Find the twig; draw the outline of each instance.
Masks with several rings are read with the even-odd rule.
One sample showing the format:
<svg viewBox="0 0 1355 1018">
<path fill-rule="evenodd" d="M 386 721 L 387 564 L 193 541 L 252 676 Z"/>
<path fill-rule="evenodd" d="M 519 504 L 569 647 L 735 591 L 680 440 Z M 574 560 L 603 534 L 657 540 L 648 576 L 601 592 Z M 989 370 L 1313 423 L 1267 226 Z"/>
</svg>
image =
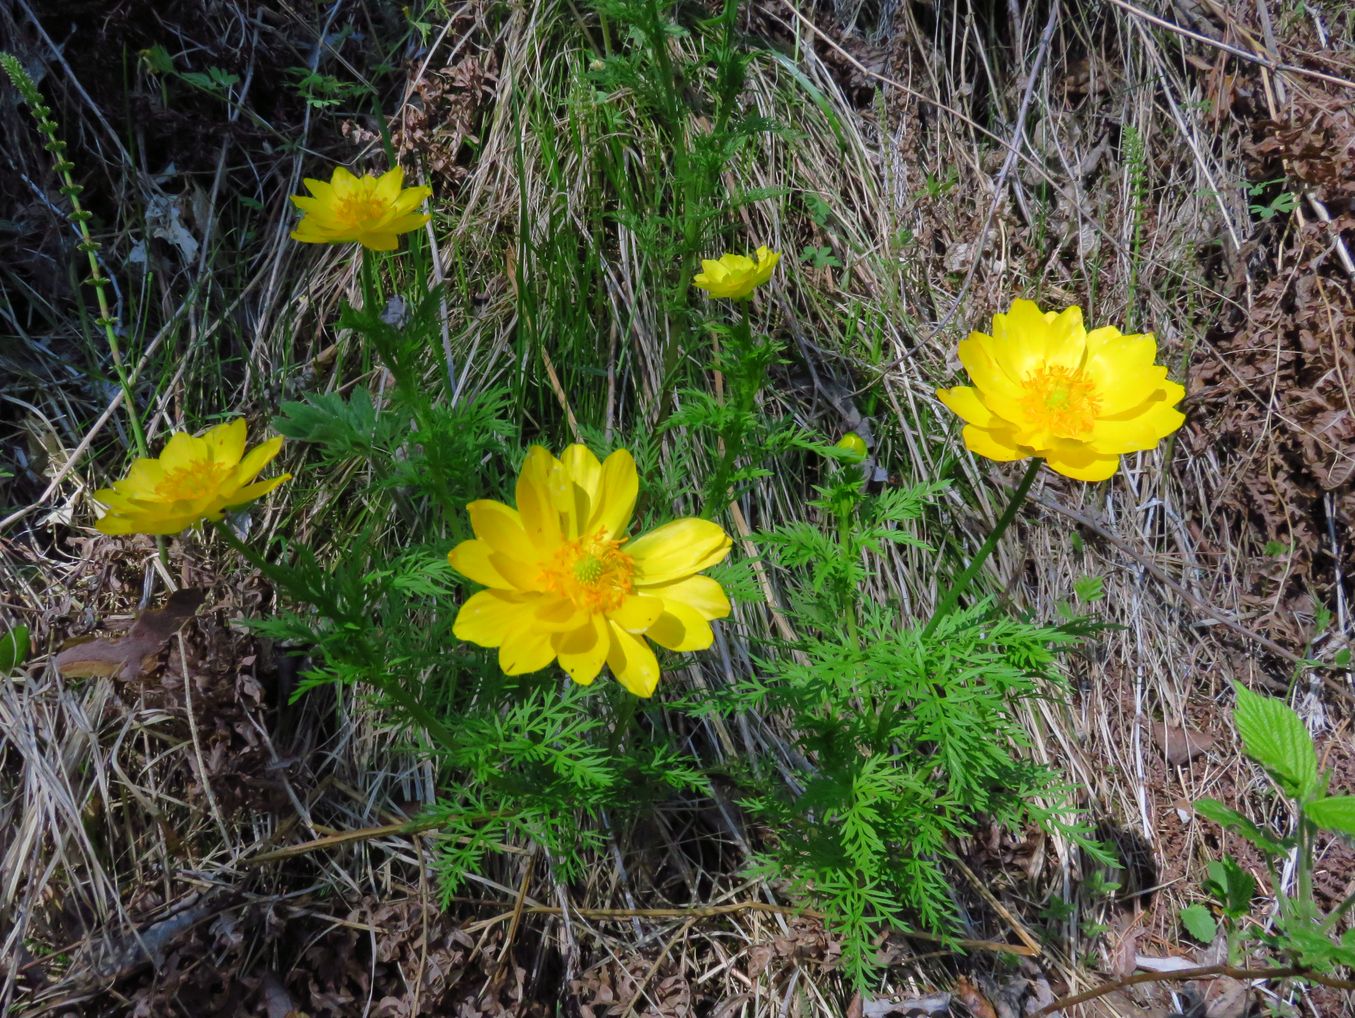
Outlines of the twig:
<svg viewBox="0 0 1355 1018">
<path fill-rule="evenodd" d="M 1188 981 L 1203 977 L 1223 975 L 1237 980 L 1253 980 L 1287 978 L 1298 976 L 1338 990 L 1355 990 L 1355 982 L 1324 976 L 1300 966 L 1272 967 L 1252 969 L 1223 965 L 1210 965 L 1165 972 L 1143 972 L 1121 978 L 1080 993 L 1059 999 L 1032 1013 L 1030 1018 L 1038 1018 L 1103 996 L 1129 986 L 1153 982 L 1175 982 Z"/>
</svg>

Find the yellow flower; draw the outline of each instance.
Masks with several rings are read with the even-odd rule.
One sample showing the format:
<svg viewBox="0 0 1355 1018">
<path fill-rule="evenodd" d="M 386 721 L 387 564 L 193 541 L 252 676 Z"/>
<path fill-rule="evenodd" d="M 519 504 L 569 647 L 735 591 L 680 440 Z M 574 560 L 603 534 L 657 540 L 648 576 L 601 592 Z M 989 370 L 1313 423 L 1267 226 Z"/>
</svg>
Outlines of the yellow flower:
<svg viewBox="0 0 1355 1018">
<path fill-rule="evenodd" d="M 295 240 L 307 243 L 343 243 L 356 242 L 371 250 L 394 250 L 398 245 L 398 235 L 418 229 L 429 220 L 429 215 L 414 211 L 433 193 L 426 187 L 402 188 L 403 172 L 398 166 L 377 177 L 369 176 L 357 177 L 343 167 L 335 167 L 329 184 L 309 177 L 303 181 L 313 197 L 292 196 L 291 200 L 304 215 L 290 236 Z"/>
<path fill-rule="evenodd" d="M 620 682 L 635 695 L 649 698 L 659 681 L 659 666 L 646 638 L 675 652 L 709 648 L 714 638 L 709 622 L 729 615 L 730 604 L 717 580 L 696 574 L 726 558 L 731 540 L 715 522 L 685 517 L 632 540 L 627 533 L 639 486 L 631 453 L 617 449 L 602 464 L 584 445 L 574 444 L 557 459 L 543 446 L 529 448 L 516 484 L 516 510 L 496 501 L 480 500 L 467 506 L 475 536 L 449 552 L 450 565 L 466 577 L 489 588 L 472 595 L 459 611 L 452 630 L 457 637 L 485 647 L 497 647 L 500 667 L 510 676 L 538 671 L 557 659 L 576 683 L 592 684 L 605 663 Z"/>
<path fill-rule="evenodd" d="M 109 507 L 95 526 L 103 534 L 176 534 L 196 523 L 221 519 L 225 511 L 253 501 L 292 477 L 288 474 L 256 483 L 255 478 L 280 450 L 283 438 L 275 437 L 245 453 L 246 425 L 242 418 L 212 428 L 199 437 L 183 433 L 173 433 L 158 458 L 135 460 L 126 478 L 94 493 L 95 499 Z"/>
<path fill-rule="evenodd" d="M 845 462 L 854 464 L 863 462 L 867 457 L 868 449 L 864 439 L 855 432 L 848 432 L 833 446 L 846 454 L 842 457 Z"/>
<path fill-rule="evenodd" d="M 1166 378 L 1167 368 L 1156 364 L 1156 343 L 1152 334 L 1126 335 L 1111 325 L 1086 331 L 1080 307 L 1042 313 L 1034 302 L 1016 299 L 1008 313 L 994 315 L 992 336 L 975 332 L 958 345 L 959 358 L 974 385 L 937 390 L 943 403 L 967 422 L 962 435 L 969 451 L 1000 462 L 1040 457 L 1056 472 L 1083 481 L 1100 481 L 1116 473 L 1122 453 L 1150 449 L 1181 426 L 1185 417 L 1175 408 L 1184 395 L 1184 387 Z"/>
<path fill-rule="evenodd" d="M 709 292 L 715 298 L 745 299 L 758 286 L 768 281 L 781 256 L 764 245 L 757 249 L 755 259 L 745 255 L 725 254 L 718 260 L 702 260 L 702 271 L 693 278 L 694 285 Z"/>
</svg>

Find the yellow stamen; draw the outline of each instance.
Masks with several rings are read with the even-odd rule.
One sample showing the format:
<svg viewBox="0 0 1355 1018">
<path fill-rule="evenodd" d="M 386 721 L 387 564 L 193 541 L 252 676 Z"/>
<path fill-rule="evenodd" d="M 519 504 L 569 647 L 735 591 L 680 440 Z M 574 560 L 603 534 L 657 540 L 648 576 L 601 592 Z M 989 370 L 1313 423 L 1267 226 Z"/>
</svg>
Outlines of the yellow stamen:
<svg viewBox="0 0 1355 1018">
<path fill-rule="evenodd" d="M 1027 418 L 1035 426 L 1061 437 L 1079 437 L 1088 434 L 1092 429 L 1101 405 L 1101 398 L 1092 379 L 1079 370 L 1073 370 L 1057 365 L 1044 365 L 1025 375 L 1021 407 Z"/>
<path fill-rule="evenodd" d="M 562 544 L 542 568 L 541 581 L 545 589 L 569 599 L 577 608 L 589 613 L 614 611 L 633 590 L 634 561 L 620 550 L 620 541 L 606 540 L 601 529 L 596 535 L 584 537 Z"/>
</svg>

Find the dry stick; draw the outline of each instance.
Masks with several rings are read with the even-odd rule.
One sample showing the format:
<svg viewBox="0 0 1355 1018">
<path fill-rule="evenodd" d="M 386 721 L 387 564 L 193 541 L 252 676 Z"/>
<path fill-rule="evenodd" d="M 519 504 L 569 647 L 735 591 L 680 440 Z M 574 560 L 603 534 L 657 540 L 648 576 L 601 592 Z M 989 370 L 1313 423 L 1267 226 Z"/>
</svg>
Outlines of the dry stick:
<svg viewBox="0 0 1355 1018">
<path fill-rule="evenodd" d="M 1038 1018 L 1103 996 L 1129 986 L 1153 982 L 1181 982 L 1209 976 L 1225 976 L 1238 980 L 1258 980 L 1299 976 L 1332 988 L 1344 990 L 1355 990 L 1355 982 L 1324 976 L 1299 966 L 1278 967 L 1255 969 L 1240 968 L 1228 965 L 1210 965 L 1167 972 L 1144 972 L 1121 978 L 1083 992 L 1056 1000 L 1031 1014 L 1029 1018 Z"/>
<path fill-rule="evenodd" d="M 241 860 L 241 866 L 255 866 L 282 861 L 324 849 L 337 847 L 358 841 L 400 834 L 416 834 L 432 830 L 441 825 L 441 821 L 408 821 L 340 832 L 305 842 L 266 852 Z"/>
<path fill-rule="evenodd" d="M 956 863 L 973 887 L 984 899 L 1008 924 L 1017 937 L 1038 956 L 1043 953 L 1041 947 L 1010 910 L 1006 908 L 988 888 L 960 858 L 956 857 L 952 861 Z"/>
<path fill-rule="evenodd" d="M 1228 53 L 1242 60 L 1258 64 L 1272 70 L 1310 77 L 1346 88 L 1355 90 L 1355 81 L 1300 66 L 1266 58 L 1196 32 L 1147 12 L 1123 0 L 1108 0 L 1114 5 L 1139 18 L 1200 43 Z"/>
<path fill-rule="evenodd" d="M 730 904 L 684 908 L 627 909 L 572 907 L 570 913 L 581 918 L 603 921 L 622 921 L 635 918 L 695 920 L 749 912 L 759 912 L 787 916 L 823 920 L 826 915 L 816 911 L 749 900 Z M 993 941 L 965 939 L 951 940 L 919 931 L 910 931 L 900 934 L 906 938 L 938 943 L 952 943 L 967 949 L 1032 957 L 1040 952 L 1025 946 Z M 463 929 L 468 933 L 473 933 L 512 918 L 514 909 L 471 923 Z M 534 904 L 523 907 L 522 914 L 558 916 L 564 911 L 560 907 Z"/>
</svg>

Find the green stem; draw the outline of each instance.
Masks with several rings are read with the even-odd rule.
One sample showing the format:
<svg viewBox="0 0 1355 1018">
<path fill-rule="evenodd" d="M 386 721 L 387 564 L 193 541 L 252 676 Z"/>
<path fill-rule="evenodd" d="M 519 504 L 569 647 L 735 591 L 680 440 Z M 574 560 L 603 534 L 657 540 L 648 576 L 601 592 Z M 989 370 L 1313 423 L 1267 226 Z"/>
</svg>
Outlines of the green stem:
<svg viewBox="0 0 1355 1018">
<path fill-rule="evenodd" d="M 108 280 L 103 274 L 97 256 L 99 245 L 94 241 L 87 225 L 92 214 L 82 208 L 78 195 L 83 188 L 74 182 L 71 172 L 75 165 L 66 158 L 67 145 L 59 136 L 58 127 L 35 84 L 20 62 L 9 53 L 0 53 L 0 64 L 26 102 L 45 141 L 45 148 L 52 154 L 54 169 L 61 181 L 60 191 L 71 203 L 70 220 L 74 223 L 81 238 L 78 249 L 86 255 L 91 272 L 85 282 L 94 289 L 99 310 L 96 324 L 102 327 L 114 369 L 118 379 L 130 428 L 140 456 L 146 458 L 149 452 L 122 353 L 106 291 Z"/>
<path fill-rule="evenodd" d="M 229 546 L 257 568 L 276 585 L 300 601 L 313 603 L 334 622 L 341 623 L 346 620 L 336 601 L 325 591 L 296 584 L 295 578 L 289 571 L 267 560 L 255 549 L 239 539 L 223 519 L 211 522 L 210 526 Z M 363 636 L 357 635 L 360 654 L 372 685 L 397 704 L 411 717 L 422 725 L 435 742 L 447 747 L 455 746 L 454 735 L 432 710 L 382 672 L 380 656 L 371 651 Z"/>
<path fill-rule="evenodd" d="M 922 634 L 924 638 L 930 636 L 942 620 L 953 611 L 960 597 L 989 556 L 1006 530 L 1011 524 L 1029 491 L 1044 460 L 1036 458 L 1031 461 L 1005 509 L 992 530 L 966 568 L 952 583 L 941 599 Z"/>
<path fill-rule="evenodd" d="M 702 514 L 705 518 L 711 518 L 726 507 L 733 499 L 730 484 L 734 461 L 742 449 L 743 419 L 751 408 L 756 389 L 735 372 L 726 372 L 726 381 L 729 388 L 726 399 L 732 398 L 738 411 L 738 416 L 723 436 L 724 448 L 707 490 L 708 494 Z M 737 369 L 743 360 L 747 358 L 752 342 L 751 299 L 746 299 L 741 302 L 741 316 L 732 336 L 729 363 Z"/>
<path fill-rule="evenodd" d="M 847 504 L 838 507 L 838 534 L 840 553 L 845 559 L 853 554 L 851 532 L 853 505 Z M 846 619 L 848 634 L 853 646 L 859 648 L 860 644 L 856 617 L 858 601 L 851 590 L 843 590 L 842 609 Z"/>
</svg>

